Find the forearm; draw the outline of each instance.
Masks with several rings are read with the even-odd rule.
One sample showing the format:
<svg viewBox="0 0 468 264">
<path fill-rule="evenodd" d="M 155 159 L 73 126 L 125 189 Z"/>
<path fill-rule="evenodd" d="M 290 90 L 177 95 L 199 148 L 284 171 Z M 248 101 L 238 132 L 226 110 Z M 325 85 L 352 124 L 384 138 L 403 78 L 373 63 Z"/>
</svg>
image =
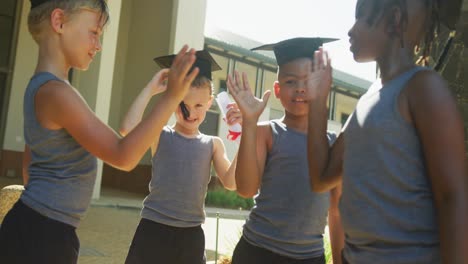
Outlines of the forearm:
<svg viewBox="0 0 468 264">
<path fill-rule="evenodd" d="M 331 247 L 332 251 L 333 263 L 336 264 L 341 264 L 341 254 L 344 247 L 344 230 L 342 225 L 341 220 L 339 209 L 339 202 L 341 197 L 342 191 L 342 187 L 343 186 L 339 185 L 330 191 L 330 204 L 328 217 L 329 233 Z"/>
<path fill-rule="evenodd" d="M 340 215 L 337 209 L 333 211 L 335 212 L 330 211 L 328 219 L 329 227 L 330 242 L 332 251 L 333 261 L 334 264 L 341 264 L 341 254 L 342 250 L 344 247 L 344 230 L 342 226 L 341 221 Z"/>
<path fill-rule="evenodd" d="M 149 87 L 145 87 L 140 93 L 132 104 L 130 108 L 124 118 L 120 127 L 119 131 L 122 136 L 127 135 L 142 119 L 145 110 L 152 96 L 151 91 Z"/>
<path fill-rule="evenodd" d="M 253 120 L 249 121 L 245 119 L 242 126 L 242 131 L 243 131 L 238 153 L 236 169 L 235 170 L 235 179 L 238 193 L 244 197 L 251 197 L 256 194 L 258 189 L 260 176 L 259 168 L 256 155 L 257 153 L 257 122 Z"/>
<path fill-rule="evenodd" d="M 232 191 L 236 190 L 236 180 L 235 176 L 237 161 L 237 153 L 235 157 L 233 160 L 230 165 L 228 169 L 220 179 L 222 183 L 225 188 Z"/>
<path fill-rule="evenodd" d="M 310 183 L 312 190 L 321 192 L 324 191 L 328 191 L 330 188 L 323 179 L 323 176 L 328 163 L 329 155 L 329 147 L 326 135 L 327 123 L 327 110 L 325 102 L 319 101 L 318 100 L 310 103 L 309 111 L 308 130 L 308 138 L 307 142 L 308 154 L 308 160 Z"/>
<path fill-rule="evenodd" d="M 119 141 L 118 154 L 121 161 L 121 168 L 125 170 L 130 170 L 134 168 L 151 145 L 153 143 L 159 140 L 160 133 L 172 114 L 176 109 L 182 98 L 175 98 L 166 94 L 164 94 L 151 110 L 149 114 L 136 126 L 130 131 L 131 132 Z"/>
</svg>

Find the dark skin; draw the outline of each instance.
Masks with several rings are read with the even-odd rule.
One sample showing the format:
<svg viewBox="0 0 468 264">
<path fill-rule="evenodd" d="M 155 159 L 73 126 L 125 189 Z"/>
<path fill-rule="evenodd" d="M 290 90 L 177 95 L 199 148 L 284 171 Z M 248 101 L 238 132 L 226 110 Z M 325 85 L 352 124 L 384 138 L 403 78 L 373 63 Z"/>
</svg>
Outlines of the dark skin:
<svg viewBox="0 0 468 264">
<path fill-rule="evenodd" d="M 421 70 L 409 81 L 398 97 L 398 110 L 407 123 L 414 126 L 420 139 L 428 178 L 431 184 L 440 232 L 440 245 L 443 263 L 468 263 L 468 227 L 468 192 L 466 154 L 463 122 L 455 101 L 443 78 L 434 71 Z M 365 17 L 369 15 L 371 0 L 358 1 L 356 23 L 349 32 L 351 47 L 355 60 L 359 62 L 376 61 L 381 71 L 381 81 L 383 85 L 400 74 L 414 67 L 413 50 L 427 31 L 427 14 L 424 1 L 407 1 L 408 23 L 403 26 L 403 13 L 399 6 L 393 6 L 372 25 L 367 24 Z M 309 174 L 314 191 L 326 191 L 339 184 L 341 180 L 344 145 L 341 135 L 329 152 L 325 140 L 320 133 L 324 133 L 326 125 L 326 98 L 330 88 L 330 83 L 317 82 L 319 76 L 331 74 L 331 70 L 321 58 L 315 66 L 310 85 L 320 88 L 311 96 L 316 103 L 310 104 L 309 124 L 320 124 L 315 126 L 309 126 Z M 322 52 L 317 56 L 322 58 Z"/>
</svg>

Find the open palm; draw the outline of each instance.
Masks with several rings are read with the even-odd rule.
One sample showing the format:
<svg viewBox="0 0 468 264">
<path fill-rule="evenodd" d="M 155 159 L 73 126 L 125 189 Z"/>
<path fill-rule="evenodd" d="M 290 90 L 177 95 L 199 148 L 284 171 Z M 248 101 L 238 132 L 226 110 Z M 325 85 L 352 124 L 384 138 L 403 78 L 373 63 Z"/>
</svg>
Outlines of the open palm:
<svg viewBox="0 0 468 264">
<path fill-rule="evenodd" d="M 259 117 L 264 110 L 270 96 L 270 91 L 266 91 L 261 99 L 254 96 L 248 82 L 247 75 L 243 72 L 242 81 L 239 74 L 236 70 L 233 76 L 228 76 L 227 86 L 230 92 L 237 104 L 242 114 L 243 120 L 258 120 Z"/>
<path fill-rule="evenodd" d="M 326 50 L 325 52 L 321 46 L 314 54 L 313 71 L 309 74 L 306 85 L 307 87 L 307 95 L 309 99 L 321 99 L 326 100 L 330 91 L 332 82 L 332 72 L 331 61 Z"/>
</svg>

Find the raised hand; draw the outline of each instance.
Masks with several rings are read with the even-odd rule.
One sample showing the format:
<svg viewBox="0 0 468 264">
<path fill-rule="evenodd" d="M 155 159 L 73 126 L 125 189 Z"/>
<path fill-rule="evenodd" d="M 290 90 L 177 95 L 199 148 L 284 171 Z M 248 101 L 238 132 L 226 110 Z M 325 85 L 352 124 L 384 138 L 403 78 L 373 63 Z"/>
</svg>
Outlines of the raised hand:
<svg viewBox="0 0 468 264">
<path fill-rule="evenodd" d="M 332 72 L 331 61 L 326 50 L 325 52 L 321 46 L 319 50 L 315 51 L 314 55 L 313 70 L 309 75 L 306 84 L 307 89 L 306 90 L 308 99 L 326 100 L 331 89 L 332 79 Z"/>
<path fill-rule="evenodd" d="M 167 88 L 167 81 L 169 73 L 169 69 L 162 69 L 153 76 L 152 80 L 148 83 L 147 87 L 151 90 L 151 96 L 164 92 Z"/>
<path fill-rule="evenodd" d="M 237 104 L 242 114 L 242 118 L 245 120 L 254 121 L 256 122 L 266 106 L 267 103 L 270 96 L 270 90 L 266 91 L 261 99 L 254 96 L 250 87 L 246 73 L 243 72 L 242 81 L 239 74 L 236 70 L 233 76 L 228 76 L 227 86 L 230 92 Z"/>
<path fill-rule="evenodd" d="M 187 52 L 189 46 L 185 45 L 179 52 L 176 56 L 172 64 L 168 74 L 167 93 L 169 96 L 173 96 L 179 98 L 181 101 L 188 91 L 190 87 L 192 82 L 198 74 L 199 70 L 198 68 L 194 68 L 190 73 L 190 70 L 196 58 L 195 55 L 196 50 L 191 49 Z"/>
</svg>

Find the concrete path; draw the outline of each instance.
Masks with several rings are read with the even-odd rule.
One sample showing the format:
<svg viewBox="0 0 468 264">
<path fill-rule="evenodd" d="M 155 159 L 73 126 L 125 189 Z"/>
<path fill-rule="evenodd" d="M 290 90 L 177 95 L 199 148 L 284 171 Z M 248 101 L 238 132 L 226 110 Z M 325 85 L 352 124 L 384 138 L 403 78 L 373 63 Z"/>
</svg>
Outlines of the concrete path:
<svg viewBox="0 0 468 264">
<path fill-rule="evenodd" d="M 120 264 L 124 263 L 130 244 L 137 226 L 140 220 L 140 212 L 144 195 L 140 195 L 121 191 L 113 189 L 103 188 L 100 199 L 93 200 L 85 218 L 81 223 L 77 231 L 80 241 L 80 248 L 79 264 Z M 230 255 L 240 237 L 243 223 L 248 215 L 248 211 L 244 211 L 213 208 L 206 208 L 207 216 L 206 222 L 202 226 L 205 233 L 207 260 L 214 261 L 216 246 L 216 235 L 218 229 L 218 241 L 217 246 L 219 254 Z M 15 184 L 21 184 L 21 179 L 10 179 L 0 176 L 0 189 L 5 186 Z M 216 218 L 219 213 L 219 220 Z"/>
</svg>

